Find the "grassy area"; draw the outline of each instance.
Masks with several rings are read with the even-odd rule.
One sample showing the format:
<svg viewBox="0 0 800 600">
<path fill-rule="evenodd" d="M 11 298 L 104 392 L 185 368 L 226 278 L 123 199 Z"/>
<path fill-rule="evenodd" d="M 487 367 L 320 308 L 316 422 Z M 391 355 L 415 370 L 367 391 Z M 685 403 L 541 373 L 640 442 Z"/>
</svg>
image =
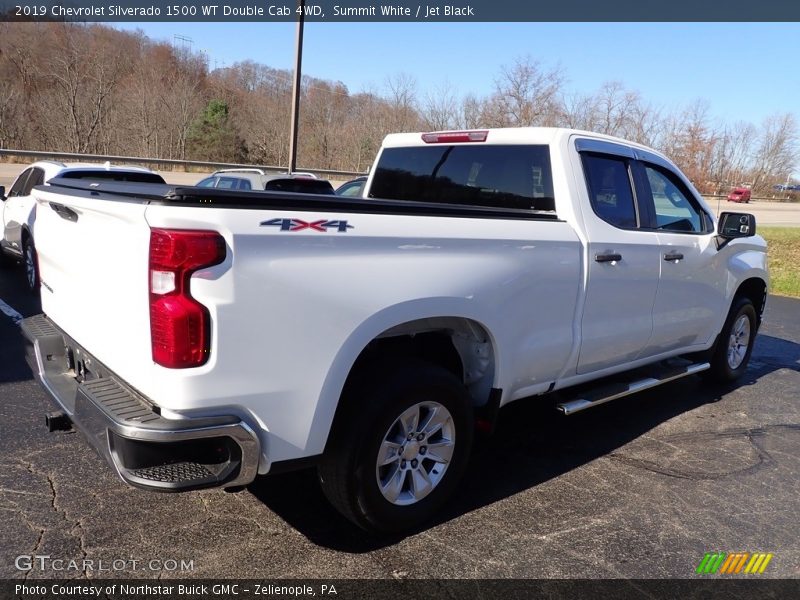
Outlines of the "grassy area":
<svg viewBox="0 0 800 600">
<path fill-rule="evenodd" d="M 800 227 L 758 227 L 757 232 L 767 240 L 770 275 L 771 282 L 770 289 L 771 293 L 787 296 L 800 297 Z"/>
</svg>

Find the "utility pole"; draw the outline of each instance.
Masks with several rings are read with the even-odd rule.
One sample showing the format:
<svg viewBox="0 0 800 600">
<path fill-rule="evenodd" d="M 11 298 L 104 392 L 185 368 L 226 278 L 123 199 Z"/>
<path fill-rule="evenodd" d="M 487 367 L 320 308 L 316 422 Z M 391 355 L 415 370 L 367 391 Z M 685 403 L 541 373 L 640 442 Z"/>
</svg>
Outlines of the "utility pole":
<svg viewBox="0 0 800 600">
<path fill-rule="evenodd" d="M 289 165 L 288 170 L 290 174 L 296 170 L 297 150 L 299 118 L 299 109 L 301 86 L 303 33 L 305 10 L 305 0 L 297 0 L 297 5 L 299 13 L 296 34 L 295 61 L 291 115 L 291 122 L 289 146 Z"/>
<path fill-rule="evenodd" d="M 194 42 L 192 38 L 174 33 L 173 38 L 175 42 L 181 42 L 181 47 L 184 53 L 190 52 Z"/>
</svg>

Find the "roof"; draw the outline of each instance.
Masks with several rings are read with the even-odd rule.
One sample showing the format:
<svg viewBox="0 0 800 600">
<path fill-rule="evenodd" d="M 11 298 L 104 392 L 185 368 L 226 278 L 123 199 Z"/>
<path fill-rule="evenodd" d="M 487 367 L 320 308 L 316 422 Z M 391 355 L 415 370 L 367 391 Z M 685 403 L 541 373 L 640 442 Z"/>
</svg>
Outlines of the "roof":
<svg viewBox="0 0 800 600">
<path fill-rule="evenodd" d="M 478 131 L 487 133 L 485 142 L 463 142 L 467 144 L 533 144 L 552 145 L 566 137 L 577 136 L 609 141 L 644 150 L 658 155 L 668 160 L 663 154 L 647 146 L 628 140 L 604 134 L 583 130 L 567 128 L 541 127 L 512 127 L 508 128 L 483 128 L 430 132 L 422 132 L 389 134 L 384 138 L 383 147 L 395 147 L 424 146 L 428 145 L 422 138 L 423 133 L 456 133 L 460 131 Z M 457 144 L 462 142 L 453 142 Z"/>
</svg>

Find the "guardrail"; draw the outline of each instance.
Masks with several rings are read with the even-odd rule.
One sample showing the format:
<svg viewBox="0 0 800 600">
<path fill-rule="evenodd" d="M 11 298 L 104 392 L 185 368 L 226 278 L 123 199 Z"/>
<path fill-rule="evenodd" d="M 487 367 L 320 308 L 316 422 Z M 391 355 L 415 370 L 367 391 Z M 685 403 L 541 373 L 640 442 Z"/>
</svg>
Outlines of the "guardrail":
<svg viewBox="0 0 800 600">
<path fill-rule="evenodd" d="M 102 162 L 110 161 L 116 163 L 144 165 L 150 167 L 159 166 L 181 167 L 184 171 L 188 168 L 207 169 L 215 170 L 229 168 L 259 168 L 266 171 L 287 172 L 287 167 L 234 163 L 228 163 L 137 157 L 56 152 L 33 151 L 8 149 L 0 149 L 0 158 L 18 157 L 37 160 L 56 160 Z M 298 172 L 309 172 L 329 178 L 343 178 L 348 179 L 366 174 L 361 172 L 308 168 L 297 168 Z"/>
</svg>

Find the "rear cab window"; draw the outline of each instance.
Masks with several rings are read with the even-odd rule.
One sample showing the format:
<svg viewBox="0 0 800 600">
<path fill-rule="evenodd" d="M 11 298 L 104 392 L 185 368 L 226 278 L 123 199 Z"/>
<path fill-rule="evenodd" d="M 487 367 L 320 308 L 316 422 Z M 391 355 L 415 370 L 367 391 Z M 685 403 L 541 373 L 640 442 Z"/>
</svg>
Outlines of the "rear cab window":
<svg viewBox="0 0 800 600">
<path fill-rule="evenodd" d="M 268 191 L 278 191 L 298 193 L 307 193 L 314 194 L 333 195 L 334 191 L 333 187 L 329 181 L 324 180 L 300 177 L 301 178 L 285 178 L 273 179 L 266 183 L 265 189 Z"/>
<path fill-rule="evenodd" d="M 103 170 L 67 170 L 59 174 L 59 177 L 66 179 L 84 179 L 102 181 L 129 182 L 140 183 L 156 183 L 163 184 L 167 182 L 158 174 L 144 171 L 125 171 Z"/>
<path fill-rule="evenodd" d="M 547 145 L 437 145 L 428 146 L 388 147 L 383 149 L 370 187 L 369 197 L 393 200 L 416 201 L 486 207 L 521 209 L 537 212 L 555 213 L 555 206 L 549 148 Z"/>
</svg>

